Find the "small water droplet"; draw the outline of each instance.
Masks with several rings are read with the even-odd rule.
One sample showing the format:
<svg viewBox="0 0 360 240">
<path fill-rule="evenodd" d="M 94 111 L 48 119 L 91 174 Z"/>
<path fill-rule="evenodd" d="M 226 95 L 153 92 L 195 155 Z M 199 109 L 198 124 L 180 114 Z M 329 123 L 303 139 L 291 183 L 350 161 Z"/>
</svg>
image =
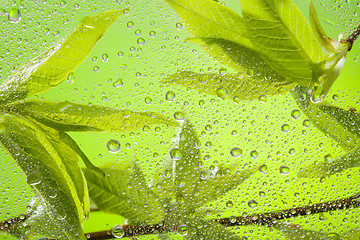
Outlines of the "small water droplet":
<svg viewBox="0 0 360 240">
<path fill-rule="evenodd" d="M 281 166 L 280 169 L 280 173 L 284 175 L 288 175 L 290 171 L 290 168 L 286 166 Z"/>
<path fill-rule="evenodd" d="M 204 108 L 205 101 L 204 100 L 200 100 L 199 103 L 200 108 Z"/>
<path fill-rule="evenodd" d="M 182 224 L 183 225 L 179 225 L 177 229 L 178 234 L 181 236 L 186 236 L 188 233 L 188 227 L 186 225 Z"/>
<path fill-rule="evenodd" d="M 175 148 L 171 150 L 170 153 L 170 157 L 174 160 L 180 160 L 182 158 L 182 154 L 180 150 L 176 148 Z"/>
<path fill-rule="evenodd" d="M 145 103 L 148 105 L 152 103 L 152 99 L 150 97 L 146 97 L 145 99 Z"/>
<path fill-rule="evenodd" d="M 8 20 L 12 23 L 18 23 L 21 19 L 21 13 L 19 9 L 15 8 L 14 8 L 9 11 Z"/>
<path fill-rule="evenodd" d="M 220 76 L 224 76 L 227 72 L 227 69 L 223 68 L 220 68 L 219 70 L 219 74 Z"/>
<path fill-rule="evenodd" d="M 290 126 L 287 124 L 283 124 L 281 127 L 281 131 L 285 133 L 289 132 L 290 130 Z"/>
<path fill-rule="evenodd" d="M 123 85 L 123 83 L 122 78 L 119 78 L 115 83 L 114 81 L 113 86 L 116 88 L 124 86 Z"/>
<path fill-rule="evenodd" d="M 264 191 L 260 191 L 259 194 L 260 197 L 265 197 L 265 195 L 266 195 Z"/>
<path fill-rule="evenodd" d="M 166 100 L 170 102 L 173 102 L 175 99 L 175 93 L 172 91 L 168 91 L 166 94 Z"/>
<path fill-rule="evenodd" d="M 149 133 L 151 129 L 150 128 L 148 125 L 144 125 L 143 130 L 143 132 L 148 133 Z"/>
<path fill-rule="evenodd" d="M 176 27 L 178 30 L 182 30 L 183 28 L 183 27 L 182 23 L 176 23 Z"/>
<path fill-rule="evenodd" d="M 132 28 L 134 27 L 134 22 L 130 21 L 127 23 L 127 27 L 131 29 Z"/>
<path fill-rule="evenodd" d="M 197 150 L 198 149 L 201 147 L 201 142 L 199 140 L 195 140 L 194 142 L 194 146 Z"/>
<path fill-rule="evenodd" d="M 174 118 L 177 120 L 185 120 L 185 116 L 184 113 L 180 112 L 175 112 L 174 114 Z"/>
<path fill-rule="evenodd" d="M 117 238 L 122 238 L 125 234 L 125 232 L 121 226 L 115 226 L 112 230 L 111 232 L 114 237 Z"/>
<path fill-rule="evenodd" d="M 139 38 L 138 37 L 137 42 L 139 45 L 144 45 L 145 43 L 145 39 L 143 38 Z"/>
<path fill-rule="evenodd" d="M 264 174 L 267 174 L 268 173 L 268 169 L 267 165 L 263 164 L 265 165 L 263 165 L 259 167 L 259 171 Z"/>
<path fill-rule="evenodd" d="M 108 62 L 108 53 L 107 55 L 106 53 L 102 55 L 102 58 L 103 62 Z"/>
<path fill-rule="evenodd" d="M 127 64 L 120 64 L 120 68 L 122 69 L 126 69 L 127 68 Z"/>
<path fill-rule="evenodd" d="M 67 4 L 66 1 L 62 1 L 64 0 L 60 1 L 60 7 L 64 8 L 66 5 Z"/>
<path fill-rule="evenodd" d="M 200 179 L 204 180 L 208 177 L 207 176 L 206 172 L 202 171 L 200 174 Z"/>
<path fill-rule="evenodd" d="M 227 201 L 226 203 L 226 207 L 230 209 L 232 208 L 234 204 L 233 203 L 232 201 Z"/>
<path fill-rule="evenodd" d="M 230 151 L 230 153 L 233 158 L 237 158 L 242 155 L 242 149 L 238 148 L 232 148 Z"/>
<path fill-rule="evenodd" d="M 250 152 L 250 156 L 254 159 L 257 159 L 258 157 L 258 152 L 255 150 Z"/>
<path fill-rule="evenodd" d="M 100 68 L 99 66 L 94 66 L 93 69 L 94 72 L 98 72 Z"/>
<path fill-rule="evenodd" d="M 296 109 L 292 111 L 291 114 L 292 118 L 296 120 L 300 118 L 301 114 L 302 113 L 298 110 Z"/>
<path fill-rule="evenodd" d="M 250 69 L 247 70 L 247 75 L 249 78 L 253 77 L 254 73 L 254 71 Z"/>
<path fill-rule="evenodd" d="M 264 103 L 268 101 L 267 96 L 265 95 L 260 95 L 258 99 L 259 101 Z"/>
<path fill-rule="evenodd" d="M 108 151 L 112 153 L 118 153 L 120 150 L 121 149 L 120 144 L 117 140 L 113 139 L 112 139 L 108 141 L 107 146 Z"/>
<path fill-rule="evenodd" d="M 257 208 L 258 204 L 255 200 L 251 200 L 248 202 L 248 206 L 252 209 L 253 209 Z"/>
<path fill-rule="evenodd" d="M 324 156 L 324 161 L 327 163 L 331 163 L 334 159 L 332 155 L 330 154 L 328 154 Z"/>
<path fill-rule="evenodd" d="M 209 76 L 205 74 L 203 75 L 202 75 L 198 78 L 200 79 L 198 79 L 201 84 L 205 84 L 209 79 Z"/>
<path fill-rule="evenodd" d="M 295 153 L 295 149 L 293 148 L 292 147 L 289 151 L 290 156 L 291 155 L 294 155 Z"/>
<path fill-rule="evenodd" d="M 184 179 L 180 177 L 179 177 L 175 179 L 174 182 L 175 186 L 179 187 L 183 187 L 185 184 Z"/>
<path fill-rule="evenodd" d="M 69 74 L 67 78 L 67 82 L 70 84 L 72 84 L 74 82 L 75 76 L 74 72 L 73 72 L 69 73 Z"/>
<path fill-rule="evenodd" d="M 308 128 L 309 127 L 311 126 L 311 121 L 309 119 L 305 119 L 303 122 L 303 126 Z"/>
<path fill-rule="evenodd" d="M 332 97 L 333 100 L 336 101 L 339 99 L 339 96 L 336 94 L 335 93 Z"/>
<path fill-rule="evenodd" d="M 227 93 L 226 89 L 225 89 L 221 87 L 222 88 L 218 88 L 216 92 L 217 96 L 221 99 L 223 100 L 226 99 L 227 95 Z"/>
<path fill-rule="evenodd" d="M 43 178 L 42 174 L 39 172 L 33 172 L 28 175 L 26 180 L 28 184 L 33 186 L 34 185 L 40 184 Z"/>
<path fill-rule="evenodd" d="M 164 177 L 167 178 L 171 177 L 172 171 L 170 169 L 166 169 L 164 172 Z"/>
</svg>

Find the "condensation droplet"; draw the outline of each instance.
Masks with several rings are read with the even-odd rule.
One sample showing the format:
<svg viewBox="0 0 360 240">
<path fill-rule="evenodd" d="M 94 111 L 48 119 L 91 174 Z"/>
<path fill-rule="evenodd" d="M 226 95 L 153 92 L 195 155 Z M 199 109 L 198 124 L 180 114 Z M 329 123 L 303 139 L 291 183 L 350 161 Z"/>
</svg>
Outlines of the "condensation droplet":
<svg viewBox="0 0 360 240">
<path fill-rule="evenodd" d="M 185 116 L 184 113 L 180 112 L 175 112 L 174 114 L 174 118 L 177 120 L 185 120 Z"/>
<path fill-rule="evenodd" d="M 143 38 L 139 38 L 138 40 L 137 38 L 137 43 L 140 45 L 144 45 L 145 43 L 145 39 Z"/>
<path fill-rule="evenodd" d="M 115 226 L 112 230 L 111 232 L 114 237 L 117 238 L 122 238 L 125 234 L 125 232 L 121 226 Z"/>
<path fill-rule="evenodd" d="M 106 53 L 102 55 L 102 58 L 103 62 L 107 62 L 108 60 L 108 53 L 107 55 Z"/>
<path fill-rule="evenodd" d="M 10 10 L 8 16 L 8 20 L 12 23 L 18 23 L 21 19 L 21 13 L 19 9 L 15 8 L 14 8 Z"/>
<path fill-rule="evenodd" d="M 127 64 L 120 64 L 120 68 L 122 69 L 126 69 L 127 68 Z"/>
<path fill-rule="evenodd" d="M 183 187 L 185 184 L 184 179 L 180 177 L 179 177 L 175 179 L 174 182 L 175 186 L 179 187 Z"/>
<path fill-rule="evenodd" d="M 339 96 L 336 94 L 335 93 L 332 97 L 333 100 L 336 101 L 339 99 Z"/>
<path fill-rule="evenodd" d="M 113 86 L 116 88 L 124 86 L 123 85 L 123 83 L 122 78 L 119 78 L 115 83 L 114 81 Z"/>
<path fill-rule="evenodd" d="M 226 207 L 230 209 L 232 208 L 234 204 L 233 203 L 232 201 L 227 201 L 226 203 Z"/>
<path fill-rule="evenodd" d="M 60 1 L 60 7 L 64 8 L 67 4 L 66 1 L 62 1 L 64 0 Z"/>
<path fill-rule="evenodd" d="M 127 27 L 131 29 L 132 28 L 134 27 L 134 22 L 130 21 L 127 23 Z"/>
<path fill-rule="evenodd" d="M 176 23 L 176 27 L 178 30 L 182 30 L 183 28 L 183 27 L 182 23 Z"/>
<path fill-rule="evenodd" d="M 283 124 L 281 127 L 281 131 L 285 133 L 289 132 L 290 130 L 290 126 L 287 124 Z"/>
<path fill-rule="evenodd" d="M 168 91 L 166 94 L 166 100 L 170 102 L 173 102 L 175 100 L 175 96 L 176 96 L 174 92 L 172 91 Z"/>
<path fill-rule="evenodd" d="M 152 99 L 150 97 L 146 97 L 145 99 L 145 103 L 148 105 L 152 103 Z"/>
<path fill-rule="evenodd" d="M 117 140 L 113 139 L 112 139 L 108 141 L 107 144 L 107 148 L 109 152 L 114 153 L 118 153 L 120 150 L 121 149 L 120 144 Z"/>
<path fill-rule="evenodd" d="M 218 88 L 216 92 L 217 96 L 221 99 L 223 100 L 226 99 L 227 95 L 227 93 L 226 89 L 225 89 L 221 87 L 222 88 Z"/>
<path fill-rule="evenodd" d="M 301 114 L 299 110 L 296 109 L 292 111 L 291 114 L 292 118 L 296 120 L 297 119 L 299 119 Z"/>
<path fill-rule="evenodd" d="M 267 165 L 263 164 L 265 165 L 263 165 L 259 167 L 259 171 L 264 174 L 267 174 L 268 173 L 268 169 Z"/>
<path fill-rule="evenodd" d="M 31 173 L 27 176 L 26 182 L 28 183 L 28 184 L 33 186 L 34 185 L 40 184 L 43 178 L 42 174 L 38 172 L 33 172 Z"/>
<path fill-rule="evenodd" d="M 143 132 L 148 133 L 149 133 L 151 129 L 150 128 L 148 125 L 144 125 L 143 130 Z"/>
<path fill-rule="evenodd" d="M 179 225 L 177 229 L 178 234 L 181 236 L 186 236 L 188 233 L 188 227 L 186 225 L 182 224 L 183 225 Z"/>
<path fill-rule="evenodd" d="M 232 148 L 230 151 L 230 153 L 233 158 L 237 158 L 242 155 L 242 149 L 238 148 Z"/>
<path fill-rule="evenodd" d="M 258 99 L 259 101 L 264 103 L 268 101 L 266 100 L 268 100 L 266 95 L 260 95 Z"/>
<path fill-rule="evenodd" d="M 219 70 L 219 74 L 220 76 L 224 76 L 227 72 L 227 69 L 223 68 L 220 68 Z"/>
<path fill-rule="evenodd" d="M 308 128 L 309 127 L 311 126 L 311 123 L 309 119 L 305 119 L 303 122 L 303 126 Z"/>
<path fill-rule="evenodd" d="M 258 204 L 255 200 L 251 200 L 248 202 L 248 206 L 252 209 L 253 209 L 257 208 Z"/>
<path fill-rule="evenodd" d="M 170 157 L 174 160 L 180 160 L 182 158 L 182 154 L 180 150 L 176 148 L 175 148 L 171 150 L 170 153 Z"/>
<path fill-rule="evenodd" d="M 255 150 L 250 152 L 250 156 L 254 159 L 257 159 L 258 157 L 258 152 Z"/>
<path fill-rule="evenodd" d="M 281 166 L 280 169 L 280 173 L 284 175 L 288 175 L 290 171 L 290 168 L 286 166 Z"/>
<path fill-rule="evenodd" d="M 201 147 L 201 142 L 199 140 L 195 140 L 194 142 L 194 146 L 197 150 L 198 149 Z"/>
<path fill-rule="evenodd" d="M 74 82 L 75 77 L 75 73 L 73 72 L 69 73 L 69 75 L 67 77 L 67 81 L 70 85 L 71 84 Z"/>
</svg>

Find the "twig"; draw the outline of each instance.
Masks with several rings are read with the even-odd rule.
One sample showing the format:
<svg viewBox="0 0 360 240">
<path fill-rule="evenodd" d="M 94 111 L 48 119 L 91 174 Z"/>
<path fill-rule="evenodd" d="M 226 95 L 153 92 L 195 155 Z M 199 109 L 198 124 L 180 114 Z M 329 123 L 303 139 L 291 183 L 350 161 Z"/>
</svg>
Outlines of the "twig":
<svg viewBox="0 0 360 240">
<path fill-rule="evenodd" d="M 28 212 L 30 213 L 20 215 L 20 216 L 10 219 L 4 221 L 0 223 L 0 231 L 4 232 L 8 232 L 15 227 L 20 223 L 24 222 L 25 221 L 31 216 L 32 212 Z"/>
<path fill-rule="evenodd" d="M 360 24 L 354 31 L 345 41 L 346 42 L 350 43 L 350 46 L 348 50 L 349 52 L 352 48 L 352 46 L 354 42 L 358 37 L 360 34 Z"/>
<path fill-rule="evenodd" d="M 220 219 L 215 221 L 226 227 L 252 225 L 261 225 L 269 227 L 277 222 L 277 221 L 296 217 L 332 211 L 356 208 L 360 208 L 360 193 L 347 198 L 332 201 L 294 208 L 284 210 L 276 212 L 272 212 L 260 214 L 255 214 L 242 217 Z M 152 224 L 154 225 L 139 226 L 123 225 L 122 228 L 123 232 L 122 237 L 129 237 L 149 234 L 171 232 L 175 230 L 176 228 L 165 229 L 164 224 Z M 90 233 L 86 234 L 88 240 L 109 239 L 120 238 L 113 236 L 111 229 L 110 231 L 105 231 Z"/>
</svg>

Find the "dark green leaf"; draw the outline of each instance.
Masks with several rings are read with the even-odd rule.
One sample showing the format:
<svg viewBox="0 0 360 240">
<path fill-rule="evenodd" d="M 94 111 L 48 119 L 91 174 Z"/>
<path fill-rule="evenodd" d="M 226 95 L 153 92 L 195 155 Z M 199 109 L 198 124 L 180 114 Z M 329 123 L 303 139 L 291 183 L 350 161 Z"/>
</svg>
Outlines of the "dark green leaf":
<svg viewBox="0 0 360 240">
<path fill-rule="evenodd" d="M 61 83 L 68 75 L 76 69 L 87 56 L 100 38 L 104 35 L 107 30 L 122 14 L 123 10 L 113 10 L 104 12 L 92 17 L 85 17 L 81 20 L 81 24 L 62 42 L 52 47 L 34 59 L 26 65 L 22 67 L 13 75 L 8 78 L 0 87 L 0 104 L 4 104 L 26 98 L 26 97 L 46 91 Z"/>
<path fill-rule="evenodd" d="M 11 112 L 23 115 L 28 116 L 43 124 L 60 131 L 95 131 L 118 132 L 134 131 L 143 127 L 146 125 L 157 124 L 168 124 L 174 126 L 179 126 L 178 122 L 160 114 L 147 112 L 132 112 L 128 110 L 119 110 L 106 107 L 65 102 L 40 101 L 32 100 L 21 103 L 16 103 L 9 107 Z"/>
<path fill-rule="evenodd" d="M 59 139 L 56 135 L 55 131 L 51 131 L 44 126 L 37 125 L 28 121 L 8 115 L 1 118 L 1 125 L 3 130 L 0 134 L 0 139 L 1 143 L 20 167 L 27 177 L 27 183 L 31 185 L 35 191 L 46 204 L 48 213 L 50 218 L 63 229 L 63 233 L 62 239 L 85 239 L 82 231 L 81 224 L 89 208 L 89 203 L 87 190 L 82 173 L 77 164 L 77 158 L 75 153 L 63 143 Z"/>
<path fill-rule="evenodd" d="M 100 210 L 112 213 L 118 214 L 130 220 L 131 224 L 142 224 L 157 223 L 164 218 L 164 213 L 160 200 L 155 195 L 148 186 L 141 170 L 135 161 L 126 161 L 128 162 L 116 163 L 107 163 L 99 168 L 105 173 L 105 177 L 100 177 L 93 172 L 87 169 L 83 169 L 89 188 L 90 198 L 93 200 Z"/>
</svg>

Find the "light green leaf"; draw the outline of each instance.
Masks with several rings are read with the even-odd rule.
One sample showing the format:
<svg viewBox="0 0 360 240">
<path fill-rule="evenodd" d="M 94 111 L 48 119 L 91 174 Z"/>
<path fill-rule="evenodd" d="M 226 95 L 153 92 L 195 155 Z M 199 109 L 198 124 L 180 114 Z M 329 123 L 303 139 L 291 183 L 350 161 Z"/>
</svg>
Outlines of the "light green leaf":
<svg viewBox="0 0 360 240">
<path fill-rule="evenodd" d="M 151 190 L 148 186 L 141 170 L 134 160 L 120 163 L 107 163 L 99 168 L 105 173 L 104 179 L 88 169 L 83 169 L 89 188 L 90 198 L 93 200 L 100 210 L 121 215 L 129 220 L 131 224 L 145 224 L 158 223 L 164 216 L 164 211 L 158 198 Z"/>
<path fill-rule="evenodd" d="M 198 239 L 205 240 L 223 239 L 230 240 L 239 240 L 244 239 L 234 233 L 230 231 L 223 226 L 218 223 L 210 221 L 202 221 L 201 224 L 202 227 L 197 229 L 196 228 L 196 226 L 193 226 L 195 227 L 191 229 L 196 229 L 197 232 L 192 232 L 188 235 L 190 235 L 189 239 L 192 240 L 200 240 Z"/>
<path fill-rule="evenodd" d="M 309 14 L 311 27 L 318 41 L 322 48 L 322 51 L 325 53 L 330 53 L 335 52 L 335 50 L 331 42 L 331 41 L 325 32 L 321 25 L 317 14 L 312 0 L 310 0 L 309 9 Z"/>
<path fill-rule="evenodd" d="M 345 240 L 356 240 L 360 239 L 360 232 L 359 228 L 355 228 L 357 229 L 353 229 L 349 231 L 344 234 L 342 234 L 342 239 Z"/>
<path fill-rule="evenodd" d="M 1 143 L 20 167 L 27 177 L 27 181 L 48 207 L 49 217 L 63 229 L 62 235 L 62 239 L 85 239 L 82 231 L 81 224 L 88 209 L 88 198 L 86 186 L 84 186 L 83 177 L 81 171 L 77 166 L 76 154 L 59 141 L 54 133 L 43 127 L 30 122 L 10 115 L 7 115 L 1 118 L 1 126 L 3 130 L 0 134 L 0 141 Z"/>
<path fill-rule="evenodd" d="M 46 91 L 61 83 L 67 76 L 77 68 L 87 56 L 100 38 L 104 35 L 107 30 L 122 14 L 123 10 L 113 10 L 104 12 L 92 17 L 85 17 L 81 20 L 81 24 L 70 34 L 66 40 L 52 47 L 22 67 L 5 81 L 0 87 L 0 104 L 4 104 L 26 98 L 26 97 Z"/>
<path fill-rule="evenodd" d="M 170 83 L 187 87 L 189 87 L 207 94 L 216 95 L 220 98 L 223 99 L 229 98 L 235 101 L 258 99 L 262 95 L 271 95 L 284 94 L 295 87 L 295 84 L 286 81 L 282 82 L 272 82 L 274 81 L 264 79 L 260 81 L 247 76 L 247 74 L 233 74 L 227 73 L 223 76 L 216 74 L 203 74 L 186 71 L 178 72 L 161 81 L 164 83 Z"/>
<path fill-rule="evenodd" d="M 194 208 L 200 207 L 208 202 L 212 201 L 218 198 L 232 190 L 236 189 L 237 187 L 252 176 L 256 171 L 257 173 L 258 168 L 252 168 L 240 171 L 236 168 L 229 168 L 222 166 L 218 171 L 215 176 L 208 177 L 207 179 L 198 181 L 198 183 L 194 191 L 193 202 Z"/>
<path fill-rule="evenodd" d="M 243 15 L 247 32 L 247 36 L 254 47 L 263 57 L 266 62 L 276 71 L 293 82 L 306 86 L 316 83 L 324 68 L 324 57 L 319 43 L 306 20 L 298 8 L 289 0 L 240 0 Z"/>
<path fill-rule="evenodd" d="M 238 43 L 249 48 L 252 46 L 250 41 L 245 36 L 245 29 L 242 17 L 233 11 L 217 2 L 210 0 L 203 0 L 199 1 L 189 0 L 166 0 L 180 16 L 185 24 L 188 31 L 196 38 L 220 38 Z"/>
<path fill-rule="evenodd" d="M 325 134 L 332 137 L 336 141 L 340 143 L 343 148 L 348 151 L 352 151 L 360 146 L 359 134 L 356 130 L 356 126 L 351 126 L 352 123 L 355 123 L 356 114 L 350 120 L 346 119 L 349 115 L 348 114 L 344 114 L 344 110 L 337 110 L 336 113 L 334 111 L 330 111 L 330 109 L 337 109 L 334 107 L 329 108 L 324 104 L 319 103 L 315 104 L 310 101 L 310 94 L 311 90 L 307 88 L 298 86 L 292 92 L 293 95 L 301 109 L 315 126 Z"/>
<path fill-rule="evenodd" d="M 10 106 L 8 111 L 12 113 L 28 116 L 43 124 L 60 131 L 95 131 L 118 132 L 134 131 L 143 127 L 146 125 L 157 124 L 168 124 L 174 126 L 179 126 L 178 122 L 160 114 L 147 112 L 132 112 L 128 110 L 120 110 L 106 107 L 73 103 L 65 101 L 66 102 L 39 101 L 32 100 L 21 103 L 16 103 Z"/>
<path fill-rule="evenodd" d="M 280 231 L 287 239 L 292 240 L 305 240 L 303 239 L 310 240 L 339 240 L 341 239 L 339 235 L 334 233 L 326 233 L 315 231 L 302 229 L 301 227 L 287 222 L 282 222 L 271 225 L 276 229 Z"/>
<path fill-rule="evenodd" d="M 338 173 L 347 169 L 352 168 L 359 167 L 360 165 L 360 149 L 357 149 L 347 154 L 331 159 L 326 162 L 322 161 L 323 162 L 316 162 L 306 167 L 301 171 L 300 171 L 298 175 L 299 177 L 314 178 L 318 178 L 332 175 Z"/>
</svg>

